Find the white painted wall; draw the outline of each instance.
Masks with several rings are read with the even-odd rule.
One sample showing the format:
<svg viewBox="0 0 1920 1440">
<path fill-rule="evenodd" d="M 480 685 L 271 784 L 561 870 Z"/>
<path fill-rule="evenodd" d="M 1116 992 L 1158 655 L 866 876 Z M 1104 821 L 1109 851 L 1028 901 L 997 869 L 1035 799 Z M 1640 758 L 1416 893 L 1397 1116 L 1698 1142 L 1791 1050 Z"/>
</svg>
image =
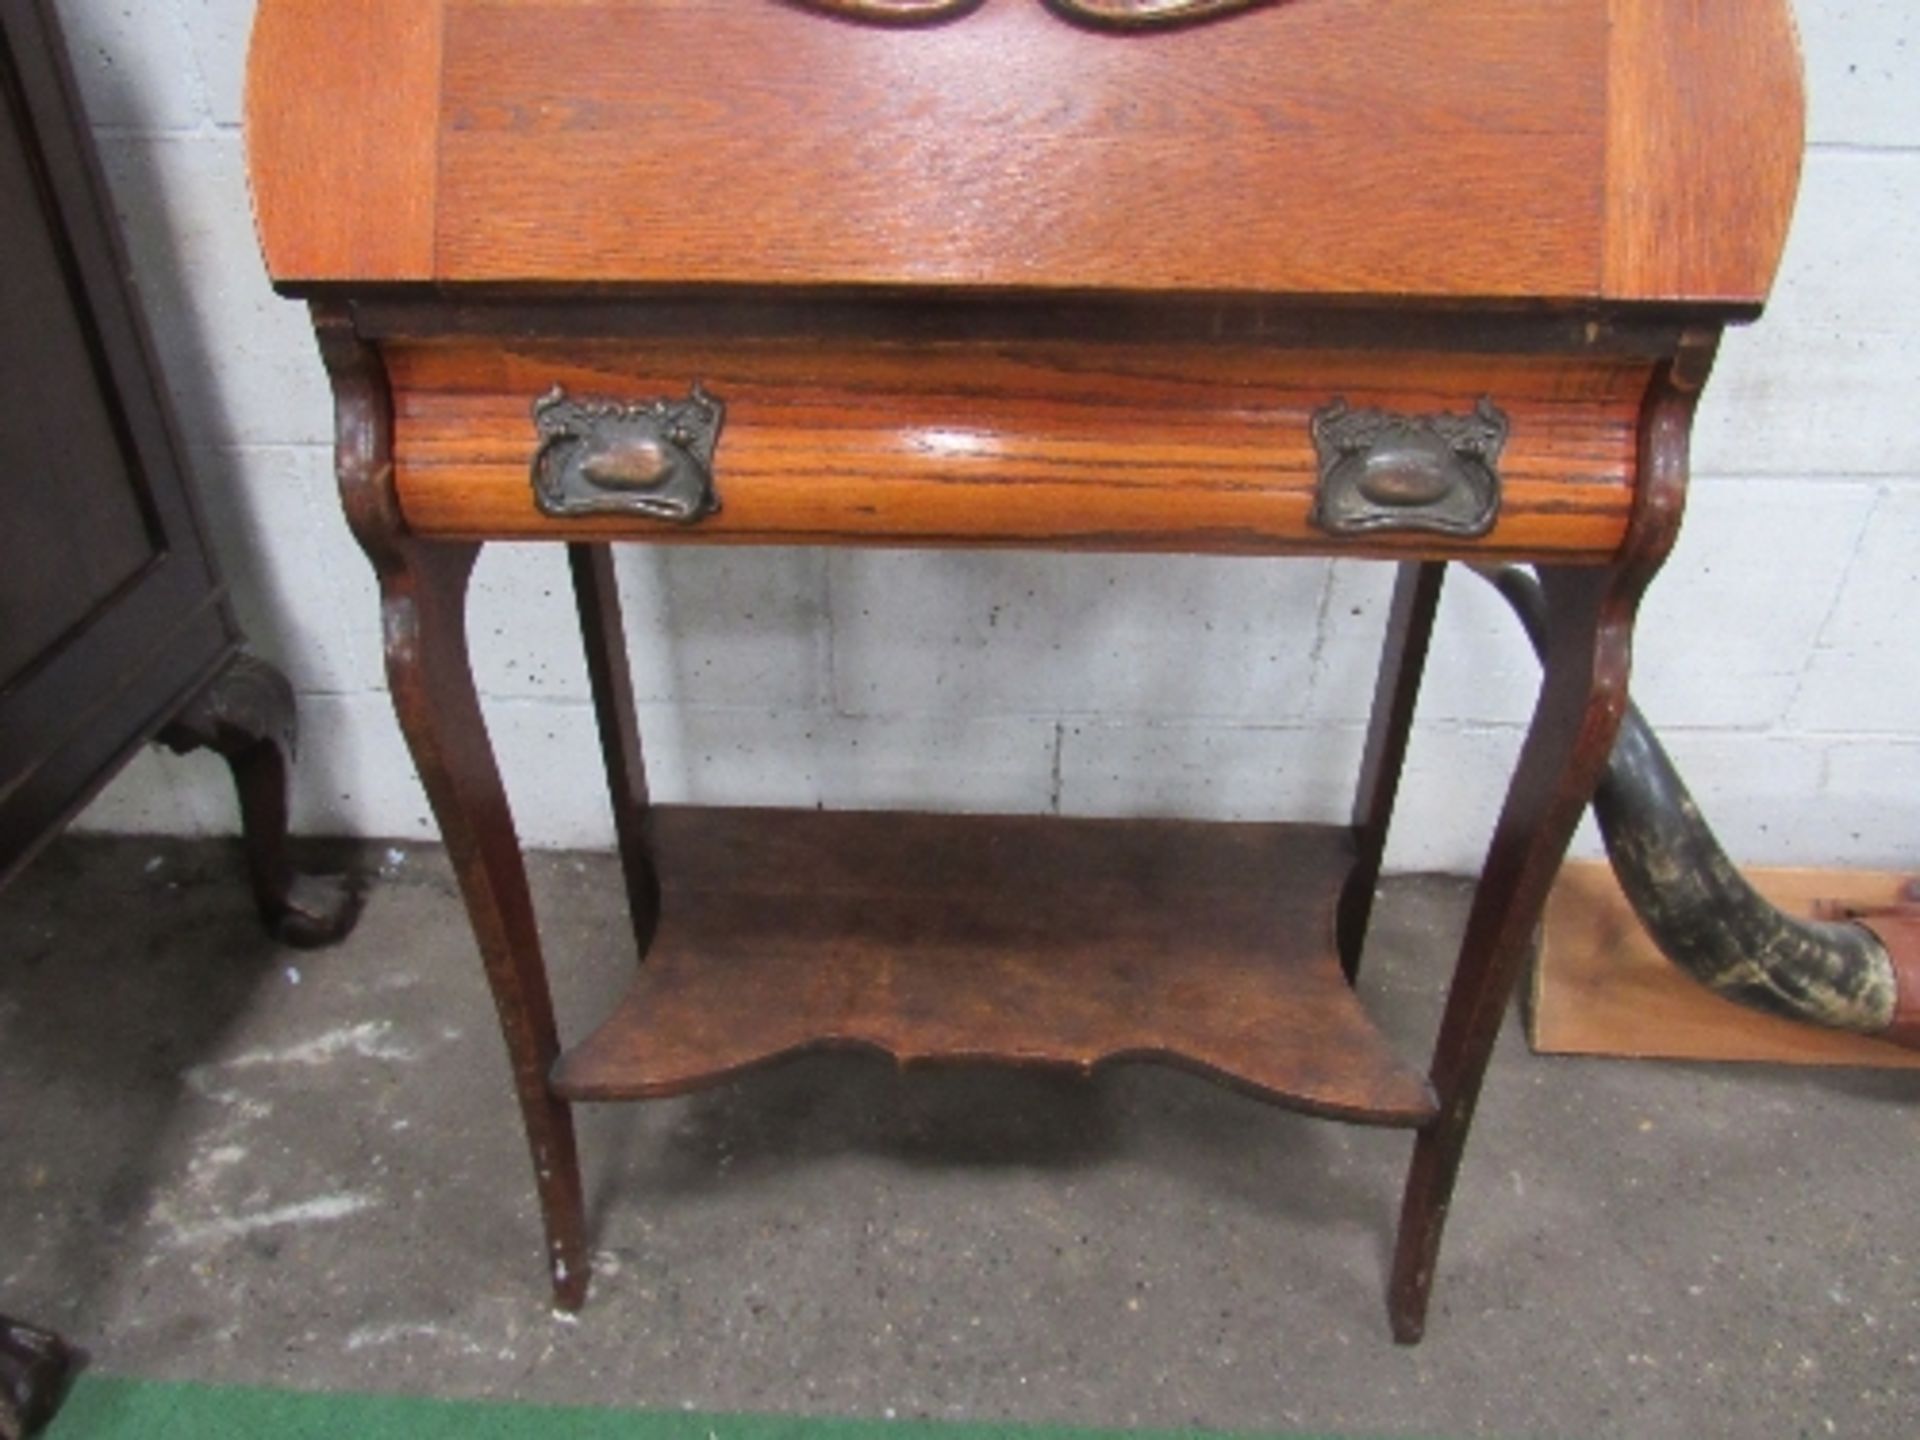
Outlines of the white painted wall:
<svg viewBox="0 0 1920 1440">
<path fill-rule="evenodd" d="M 1343 816 L 1370 690 L 1388 573 L 1346 562 L 628 549 L 620 557 L 655 792 L 666 800 L 1324 818 Z M 1909 606 L 1920 600 L 1920 9 L 1900 0 L 1799 0 L 1812 87 L 1811 154 L 1782 284 L 1763 324 L 1732 337 L 1701 421 L 1692 509 L 1682 543 L 1645 610 L 1636 690 L 1731 848 L 1746 861 L 1912 865 L 1920 848 L 1920 679 Z M 305 731 L 294 814 L 303 832 L 422 837 L 433 830 L 382 688 L 374 587 L 331 493 L 328 397 L 302 310 L 269 293 L 251 234 L 237 122 L 250 0 L 62 0 L 71 42 L 225 565 L 255 645 L 295 677 Z M 472 616 L 478 672 L 524 838 L 535 846 L 606 846 L 611 836 L 559 552 L 497 547 L 481 561 Z M 1391 861 L 1401 868 L 1476 869 L 1535 682 L 1532 659 L 1496 601 L 1461 574 L 1450 587 Z M 134 764 L 82 818 L 94 830 L 207 833 L 233 830 L 236 814 L 219 762 L 154 753 Z"/>
</svg>

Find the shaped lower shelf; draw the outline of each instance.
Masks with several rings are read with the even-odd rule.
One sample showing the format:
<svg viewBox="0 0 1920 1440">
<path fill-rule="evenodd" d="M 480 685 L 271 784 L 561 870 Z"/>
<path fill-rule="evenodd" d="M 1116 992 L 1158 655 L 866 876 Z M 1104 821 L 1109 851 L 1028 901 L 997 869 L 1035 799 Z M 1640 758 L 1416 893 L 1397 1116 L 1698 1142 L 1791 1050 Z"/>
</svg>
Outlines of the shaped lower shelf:
<svg viewBox="0 0 1920 1440">
<path fill-rule="evenodd" d="M 1145 1058 L 1188 1067 L 1300 1110 L 1378 1125 L 1420 1126 L 1435 1114 L 1429 1085 L 1391 1051 L 1340 974 L 1333 945 L 1333 908 L 1352 860 L 1348 832 L 1337 828 L 1266 824 L 658 807 L 650 820 L 662 885 L 662 917 L 654 944 L 625 1000 L 585 1042 L 563 1055 L 552 1076 L 555 1093 L 574 1100 L 614 1100 L 679 1094 L 798 1052 L 828 1047 L 873 1049 L 902 1062 L 983 1061 L 1089 1070 L 1104 1062 Z"/>
</svg>

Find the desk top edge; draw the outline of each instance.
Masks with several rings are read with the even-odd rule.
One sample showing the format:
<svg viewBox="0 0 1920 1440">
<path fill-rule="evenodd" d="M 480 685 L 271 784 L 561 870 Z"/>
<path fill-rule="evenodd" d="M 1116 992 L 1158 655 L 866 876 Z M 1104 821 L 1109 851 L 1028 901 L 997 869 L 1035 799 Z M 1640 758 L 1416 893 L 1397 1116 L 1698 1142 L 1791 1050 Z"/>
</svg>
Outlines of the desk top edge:
<svg viewBox="0 0 1920 1440">
<path fill-rule="evenodd" d="M 802 286 L 891 289 L 1411 298 L 1464 304 L 1658 302 L 1728 311 L 1757 310 L 1772 285 L 1798 184 L 1805 121 L 1801 63 L 1787 0 L 1704 8 L 1685 0 L 1459 0 L 1443 12 L 1377 0 L 1277 3 L 1186 32 L 1116 38 L 1073 29 L 1034 0 L 993 0 L 974 15 L 928 30 L 872 32 L 769 0 L 606 0 L 562 6 L 442 0 L 402 7 L 365 0 L 263 0 L 255 21 L 246 103 L 250 178 L 268 271 L 282 287 L 461 283 Z M 966 102 L 1009 114 L 1006 154 L 1036 154 L 1032 170 L 985 181 L 974 198 L 1007 208 L 972 228 L 953 208 L 953 175 L 934 175 L 896 202 L 844 176 L 749 166 L 736 183 L 762 188 L 739 202 L 772 216 L 765 239 L 737 239 L 724 188 L 693 180 L 681 214 L 667 196 L 644 245 L 635 242 L 634 202 L 664 165 L 701 173 L 701 151 L 767 126 L 769 108 L 729 98 L 674 160 L 644 161 L 620 67 L 550 82 L 562 120 L 528 119 L 510 106 L 542 91 L 500 49 L 534 18 L 582 46 L 651 25 L 731 26 L 730 35 L 772 51 L 812 26 L 849 47 L 845 81 L 866 84 L 876 55 L 941 68 L 940 47 L 965 60 L 976 23 L 1048 52 L 1084 56 L 1114 86 L 1146 79 L 1156 88 L 1122 106 L 1101 90 L 1065 123 L 1086 133 L 1025 128 L 1037 113 L 1018 73 Z M 1299 111 L 1260 111 L 1249 93 L 1202 103 L 1185 62 L 1225 63 L 1226 46 L 1278 42 L 1311 25 L 1318 50 L 1286 72 Z M 1468 103 L 1425 75 L 1421 49 L 1451 30 L 1486 42 L 1526 14 L 1529 46 L 1564 32 L 1566 57 L 1539 72 L 1518 50 L 1485 55 L 1464 79 L 1511 92 Z M 1171 228 L 1220 212 L 1233 224 L 1113 247 L 1045 236 L 1063 213 L 1097 236 L 1144 173 Z M 1384 152 L 1367 65 L 1386 66 L 1411 159 L 1363 161 L 1357 175 L 1340 171 L 1353 155 Z M 955 163 L 951 136 L 898 130 L 902 167 Z M 1154 161 L 1205 124 L 1232 138 L 1191 169 Z M 780 90 L 774 100 L 831 110 L 827 101 Z M 1271 113 L 1279 129 L 1236 123 Z"/>
</svg>

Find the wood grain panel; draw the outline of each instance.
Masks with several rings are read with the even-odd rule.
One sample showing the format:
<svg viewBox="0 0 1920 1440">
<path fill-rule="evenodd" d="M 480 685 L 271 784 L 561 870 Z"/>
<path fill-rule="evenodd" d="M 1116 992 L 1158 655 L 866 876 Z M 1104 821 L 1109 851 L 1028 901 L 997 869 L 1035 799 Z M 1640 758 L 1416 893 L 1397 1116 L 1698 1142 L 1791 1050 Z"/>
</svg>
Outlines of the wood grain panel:
<svg viewBox="0 0 1920 1440">
<path fill-rule="evenodd" d="M 1606 294 L 1615 298 L 1757 304 L 1765 299 L 1778 269 L 1799 180 L 1804 143 L 1805 105 L 1799 49 L 1787 0 L 1614 0 L 1609 114 Z"/>
<path fill-rule="evenodd" d="M 386 348 L 396 393 L 396 477 L 406 523 L 421 534 L 551 538 L 626 535 L 664 542 L 1001 543 L 1130 550 L 1545 553 L 1601 559 L 1619 547 L 1630 511 L 1635 425 L 1651 367 L 1645 360 L 1299 352 L 1250 346 L 1093 346 L 1059 343 L 675 342 L 393 343 Z M 1465 412 L 1484 394 L 1511 416 L 1502 518 L 1484 542 L 1440 542 L 1433 536 L 1334 541 L 1308 524 L 1316 472 L 1309 416 L 1333 397 L 1412 413 Z M 557 382 L 576 395 L 631 399 L 685 395 L 696 378 L 729 407 L 716 465 L 723 511 L 691 528 L 618 518 L 552 520 L 535 509 L 528 471 L 536 440 L 530 405 Z"/>
<path fill-rule="evenodd" d="M 1708 990 L 1666 959 L 1641 926 L 1605 862 L 1579 862 L 1565 867 L 1550 900 L 1532 994 L 1531 1025 L 1534 1048 L 1541 1053 L 1664 1059 L 1920 1068 L 1920 1054 L 1874 1038 L 1827 1030 L 1745 1008 Z M 1750 878 L 1767 899 L 1791 914 L 1810 915 L 1818 899 L 1870 907 L 1895 903 L 1908 876 L 1881 872 L 1785 869 L 1752 871 Z"/>
<path fill-rule="evenodd" d="M 1342 977 L 1332 949 L 1332 904 L 1353 857 L 1345 828 L 1153 821 L 660 807 L 652 818 L 663 886 L 659 932 L 631 992 L 600 1029 L 559 1061 L 553 1088 L 570 1100 L 677 1094 L 809 1048 L 871 1048 L 903 1062 L 990 1061 L 1088 1071 L 1112 1059 L 1156 1059 L 1184 1065 L 1309 1112 L 1383 1124 L 1419 1125 L 1434 1113 L 1425 1079 L 1395 1055 Z"/>
<path fill-rule="evenodd" d="M 250 179 L 257 224 L 270 274 L 278 281 L 409 280 L 432 278 L 443 5 L 418 0 L 260 0 L 251 39 L 245 107 Z"/>
<path fill-rule="evenodd" d="M 860 284 L 1453 295 L 1591 296 L 1598 289 L 1603 207 L 1606 0 L 1327 0 L 1281 4 L 1187 31 L 1126 37 L 1070 25 L 1035 0 L 998 0 L 942 26 L 877 28 L 769 0 L 448 0 L 437 274 L 453 280 Z"/>
</svg>

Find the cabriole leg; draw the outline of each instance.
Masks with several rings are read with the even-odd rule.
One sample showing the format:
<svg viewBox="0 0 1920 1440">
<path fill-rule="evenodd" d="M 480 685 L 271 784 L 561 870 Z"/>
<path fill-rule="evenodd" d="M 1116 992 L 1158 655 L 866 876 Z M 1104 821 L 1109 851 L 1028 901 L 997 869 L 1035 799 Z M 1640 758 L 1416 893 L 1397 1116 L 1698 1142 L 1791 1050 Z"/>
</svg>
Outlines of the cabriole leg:
<svg viewBox="0 0 1920 1440">
<path fill-rule="evenodd" d="M 1642 595 L 1673 547 L 1684 508 L 1692 424 L 1699 395 L 1713 364 L 1719 330 L 1705 327 L 1684 334 L 1674 355 L 1656 368 L 1643 403 L 1639 426 L 1637 493 L 1628 531 L 1613 563 L 1603 569 L 1543 568 L 1540 575 L 1548 611 L 1541 691 L 1471 908 L 1436 1047 L 1431 1076 L 1439 1106 L 1436 1118 L 1418 1134 L 1405 1194 L 1388 1301 L 1394 1335 L 1404 1344 L 1422 1337 L 1444 1225 L 1488 1060 L 1567 845 L 1607 762 L 1627 706 L 1634 618 Z"/>
<path fill-rule="evenodd" d="M 468 580 L 478 545 L 407 545 L 404 562 L 381 576 L 388 673 L 397 713 L 456 871 L 501 1024 L 532 1155 L 543 1212 L 555 1301 L 562 1309 L 575 1310 L 583 1303 L 588 1280 L 582 1188 L 570 1108 L 550 1092 L 548 1077 L 558 1056 L 557 1029 L 522 856 L 471 674 L 464 613 Z"/>
<path fill-rule="evenodd" d="M 465 615 L 468 580 L 480 547 L 473 543 L 424 543 L 408 535 L 393 487 L 392 407 L 388 380 L 379 355 L 355 334 L 350 316 L 339 308 L 315 306 L 316 328 L 336 393 L 336 465 L 346 515 L 380 577 L 387 671 L 395 709 L 454 866 L 500 1021 L 536 1174 L 555 1304 L 568 1311 L 583 1304 L 589 1280 L 582 1186 L 570 1107 L 552 1093 L 548 1078 L 558 1054 L 557 1030 L 523 859 L 472 677 Z"/>
<path fill-rule="evenodd" d="M 1616 571 L 1544 571 L 1550 613 L 1549 657 L 1539 699 L 1476 892 L 1435 1052 L 1432 1075 L 1440 1113 L 1418 1136 L 1405 1195 L 1391 1287 L 1390 1310 L 1395 1339 L 1411 1344 L 1422 1336 L 1442 1232 L 1484 1073 L 1548 894 L 1576 825 L 1606 763 L 1626 702 L 1631 613 L 1614 606 Z"/>
</svg>

